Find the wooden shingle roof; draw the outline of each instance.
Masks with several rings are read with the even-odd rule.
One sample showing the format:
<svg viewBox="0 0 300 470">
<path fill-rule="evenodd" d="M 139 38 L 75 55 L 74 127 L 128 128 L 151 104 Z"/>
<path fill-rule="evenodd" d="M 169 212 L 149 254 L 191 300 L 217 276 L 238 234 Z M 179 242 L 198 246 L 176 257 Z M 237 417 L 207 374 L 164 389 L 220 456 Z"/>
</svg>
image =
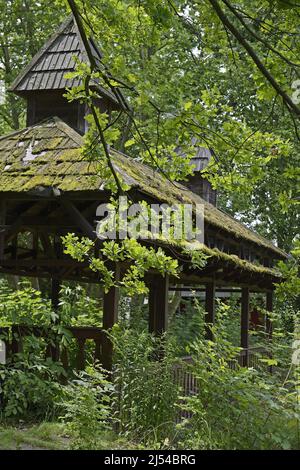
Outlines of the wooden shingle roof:
<svg viewBox="0 0 300 470">
<path fill-rule="evenodd" d="M 35 92 L 45 90 L 63 90 L 67 88 L 71 88 L 80 84 L 78 78 L 66 78 L 67 73 L 75 71 L 76 67 L 76 59 L 85 63 L 89 63 L 88 56 L 74 20 L 71 15 L 60 27 L 56 32 L 45 44 L 15 80 L 11 86 L 10 90 L 17 94 L 23 95 L 29 92 Z M 101 53 L 92 39 L 89 39 L 90 46 L 97 65 L 101 68 Z M 117 104 L 116 98 L 110 91 L 98 86 L 99 92 Z"/>
<path fill-rule="evenodd" d="M 100 175 L 98 162 L 90 162 L 83 159 L 81 149 L 84 141 L 79 134 L 58 118 L 52 118 L 41 123 L 0 138 L 0 192 L 27 193 L 38 193 L 41 189 L 58 190 L 63 192 L 84 191 L 104 191 L 104 182 Z M 245 240 L 272 252 L 277 257 L 286 257 L 285 253 L 268 240 L 258 235 L 235 219 L 205 201 L 201 197 L 179 184 L 172 184 L 156 171 L 140 162 L 116 151 L 111 149 L 112 160 L 116 170 L 131 187 L 148 196 L 160 202 L 165 202 L 171 204 L 182 203 L 203 204 L 205 209 L 205 221 L 218 230 L 225 231 L 233 240 Z"/>
</svg>

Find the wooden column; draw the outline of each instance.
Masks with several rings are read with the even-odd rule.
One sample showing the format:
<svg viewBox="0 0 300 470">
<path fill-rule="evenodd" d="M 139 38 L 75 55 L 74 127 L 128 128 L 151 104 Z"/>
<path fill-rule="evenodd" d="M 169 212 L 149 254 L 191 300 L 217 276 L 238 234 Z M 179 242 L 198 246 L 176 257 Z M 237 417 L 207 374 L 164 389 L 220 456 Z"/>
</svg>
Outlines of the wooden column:
<svg viewBox="0 0 300 470">
<path fill-rule="evenodd" d="M 103 302 L 103 329 L 107 330 L 111 329 L 118 320 L 119 298 L 119 287 L 111 287 L 108 293 L 104 293 Z M 112 367 L 113 345 L 109 338 L 105 335 L 103 340 L 102 351 L 102 365 L 105 370 L 111 371 Z M 117 283 L 120 279 L 120 270 L 119 265 L 114 265 L 113 269 L 114 269 L 115 274 L 114 278 Z"/>
<path fill-rule="evenodd" d="M 56 313 L 58 312 L 59 304 L 59 297 L 61 286 L 61 281 L 58 276 L 54 274 L 53 278 L 51 280 L 51 302 L 52 308 Z M 54 254 L 58 261 L 62 256 L 63 251 L 61 243 L 61 235 L 58 231 L 54 237 L 54 241 L 53 246 Z"/>
<path fill-rule="evenodd" d="M 273 291 L 271 291 L 266 293 L 266 309 L 268 312 L 272 312 L 273 310 L 273 296 L 274 298 Z M 266 326 L 265 324 L 266 332 L 271 340 L 272 337 L 272 322 L 271 322 L 269 317 L 267 315 L 266 317 Z"/>
<path fill-rule="evenodd" d="M 241 305 L 241 346 L 245 351 L 242 357 L 242 366 L 248 366 L 249 362 L 249 350 L 248 352 L 249 344 L 249 296 L 250 298 L 249 292 L 249 288 L 247 287 L 242 288 Z"/>
<path fill-rule="evenodd" d="M 206 331 L 206 338 L 210 340 L 213 340 L 213 334 L 209 326 L 210 325 L 214 324 L 215 320 L 215 282 L 213 281 L 207 284 L 206 283 L 205 298 L 205 313 L 206 311 L 205 320 L 206 324 L 207 322 Z"/>
<path fill-rule="evenodd" d="M 85 366 L 85 345 L 86 339 L 84 338 L 77 338 L 78 351 L 77 356 L 76 362 L 77 370 L 84 370 Z"/>
<path fill-rule="evenodd" d="M 60 297 L 60 292 L 61 284 L 59 279 L 55 278 L 51 278 L 51 306 L 53 311 L 57 314 L 58 314 L 59 305 Z M 47 357 L 51 357 L 53 361 L 58 361 L 60 355 L 58 342 L 55 341 L 55 344 L 49 344 L 47 348 L 47 352 L 46 353 Z"/>
<path fill-rule="evenodd" d="M 0 262 L 4 258 L 5 240 L 5 236 L 4 227 L 1 227 L 1 226 L 5 226 L 6 218 L 6 204 L 4 200 L 2 198 L 0 201 Z"/>
<path fill-rule="evenodd" d="M 162 276 L 158 274 L 152 277 L 150 281 L 149 288 L 149 332 L 159 335 L 166 331 L 168 327 L 168 301 L 169 283 L 169 279 L 168 275 Z"/>
<path fill-rule="evenodd" d="M 60 280 L 56 278 L 52 278 L 51 281 L 51 304 L 53 311 L 57 313 L 59 306 L 60 297 L 59 294 L 60 294 L 61 282 Z"/>
</svg>

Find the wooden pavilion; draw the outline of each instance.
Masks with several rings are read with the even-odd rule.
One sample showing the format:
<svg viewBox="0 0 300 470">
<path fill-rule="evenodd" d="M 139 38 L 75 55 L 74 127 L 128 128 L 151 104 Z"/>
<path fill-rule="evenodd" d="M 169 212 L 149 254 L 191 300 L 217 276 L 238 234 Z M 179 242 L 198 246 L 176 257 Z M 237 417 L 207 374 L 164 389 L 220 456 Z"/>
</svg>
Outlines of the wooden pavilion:
<svg viewBox="0 0 300 470">
<path fill-rule="evenodd" d="M 74 56 L 87 61 L 87 55 L 73 19 L 69 18 L 50 39 L 15 81 L 10 90 L 27 100 L 27 127 L 0 138 L 0 273 L 52 279 L 52 305 L 57 307 L 60 285 L 64 279 L 90 283 L 99 282 L 97 275 L 84 263 L 80 263 L 64 254 L 60 237 L 70 232 L 95 239 L 95 217 L 97 205 L 108 200 L 110 195 L 104 187 L 96 162 L 88 162 L 82 159 L 81 150 L 86 125 L 84 118 L 88 110 L 78 102 L 69 103 L 63 96 L 67 88 L 76 85 L 76 80 L 65 79 L 65 73 L 75 69 Z M 182 270 L 179 279 L 164 277 L 155 272 L 148 273 L 147 280 L 149 287 L 149 330 L 158 333 L 168 329 L 168 292 L 177 286 L 204 286 L 206 293 L 205 307 L 209 324 L 214 322 L 216 289 L 238 288 L 241 293 L 241 346 L 245 352 L 245 365 L 248 361 L 249 341 L 249 292 L 264 292 L 266 296 L 266 309 L 272 311 L 274 284 L 281 280 L 273 266 L 277 260 L 286 258 L 286 254 L 271 242 L 255 233 L 239 222 L 179 183 L 174 185 L 153 169 L 115 150 L 110 151 L 116 172 L 130 185 L 130 195 L 136 201 L 174 204 L 179 203 L 204 204 L 205 234 L 205 243 L 193 248 L 210 255 L 204 270 L 193 267 L 190 257 L 177 246 L 164 244 L 165 251 L 179 259 Z M 109 329 L 118 320 L 118 288 L 114 287 L 104 296 L 103 309 L 103 329 Z M 118 104 L 112 94 L 93 83 L 99 95 L 98 104 L 101 110 L 112 111 L 118 109 Z M 104 367 L 111 368 L 112 349 L 108 340 L 104 339 L 101 346 L 101 357 Z M 125 267 L 120 264 L 114 266 L 116 279 L 121 278 Z M 92 39 L 91 46 L 96 59 L 102 57 Z M 267 319 L 266 328 L 271 335 L 271 324 Z M 162 244 L 158 241 L 153 244 L 158 247 Z M 23 233 L 28 235 L 25 243 Z"/>
</svg>

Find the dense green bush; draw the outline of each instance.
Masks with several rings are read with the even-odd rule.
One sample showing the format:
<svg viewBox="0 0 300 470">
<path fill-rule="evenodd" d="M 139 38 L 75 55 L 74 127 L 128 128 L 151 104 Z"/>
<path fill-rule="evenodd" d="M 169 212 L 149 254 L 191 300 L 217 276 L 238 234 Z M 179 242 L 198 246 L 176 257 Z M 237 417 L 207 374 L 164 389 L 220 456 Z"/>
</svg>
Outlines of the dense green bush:
<svg viewBox="0 0 300 470">
<path fill-rule="evenodd" d="M 0 279 L 0 326 L 8 326 L 12 324 L 17 324 L 30 325 L 34 324 L 49 325 L 51 321 L 56 320 L 56 315 L 51 310 L 50 300 L 42 298 L 42 293 L 31 287 L 30 283 L 26 281 L 20 283 L 17 290 L 13 290 L 4 279 Z"/>
<path fill-rule="evenodd" d="M 192 299 L 185 299 L 180 301 L 180 308 L 178 308 L 171 319 L 169 327 L 169 333 L 176 341 L 178 347 L 177 351 L 180 355 L 184 356 L 188 354 L 189 344 L 197 338 L 201 337 L 203 338 L 205 333 L 204 312 L 204 307 L 197 298 Z"/>
<path fill-rule="evenodd" d="M 181 446 L 185 448 L 216 449 L 256 449 L 298 448 L 297 435 L 298 421 L 300 417 L 298 403 L 297 385 L 290 370 L 285 380 L 281 381 L 277 374 L 270 374 L 265 365 L 260 370 L 240 367 L 235 360 L 238 351 L 216 328 L 214 332 L 216 341 L 196 341 L 191 347 L 193 363 L 190 367 L 190 371 L 197 379 L 198 386 L 197 393 L 185 399 L 183 408 L 191 413 L 192 418 L 187 422 L 182 423 L 180 427 L 183 432 Z M 232 366 L 235 361 L 234 370 Z"/>
<path fill-rule="evenodd" d="M 63 399 L 61 403 L 62 413 L 61 419 L 67 424 L 67 428 L 73 438 L 72 445 L 72 449 L 94 449 L 98 447 L 100 435 L 111 426 L 111 410 L 110 405 L 112 388 L 112 384 L 108 381 L 104 372 L 98 367 L 88 367 L 86 371 L 78 373 L 76 379 L 72 380 L 64 389 Z"/>
<path fill-rule="evenodd" d="M 59 309 L 57 313 L 53 312 L 50 300 L 39 291 L 33 288 L 29 281 L 23 281 L 18 284 L 18 288 L 13 290 L 5 279 L 0 279 L 0 326 L 7 326 L 12 324 L 35 325 L 48 325 L 56 321 L 71 326 L 102 326 L 102 307 L 99 298 L 95 298 L 87 294 L 86 289 L 79 285 L 72 287 L 68 285 L 63 285 L 60 292 L 60 298 Z"/>
<path fill-rule="evenodd" d="M 206 340 L 202 334 L 196 335 L 194 341 L 186 347 L 186 352 L 192 355 L 193 359 L 192 365 L 181 364 L 182 368 L 188 370 L 197 380 L 197 388 L 191 396 L 186 396 L 174 380 L 173 367 L 180 362 L 178 351 L 182 352 L 181 347 L 176 345 L 176 341 L 181 338 L 175 328 L 163 339 L 155 338 L 144 331 L 116 326 L 112 333 L 115 349 L 116 378 L 115 403 L 115 418 L 119 422 L 120 432 L 146 445 L 188 449 L 280 449 L 299 448 L 298 431 L 300 413 L 298 401 L 299 380 L 297 366 L 291 365 L 291 338 L 283 337 L 280 329 L 274 330 L 274 340 L 270 353 L 271 358 L 261 358 L 258 369 L 240 367 L 237 361 L 239 348 L 235 347 L 228 338 L 226 308 L 220 304 L 217 324 L 213 330 L 216 342 Z M 158 351 L 163 352 L 161 359 L 157 360 Z M 268 367 L 276 365 L 271 375 Z M 268 341 L 264 338 L 264 346 L 268 347 Z M 178 423 L 179 416 L 183 417 Z"/>
<path fill-rule="evenodd" d="M 161 443 L 167 438 L 171 439 L 175 431 L 175 422 L 177 414 L 177 404 L 179 396 L 179 390 L 173 380 L 173 370 L 176 355 L 173 350 L 172 343 L 165 338 L 156 338 L 146 332 L 139 332 L 134 329 L 125 329 L 116 324 L 112 332 L 112 339 L 114 344 L 115 356 L 114 382 L 115 386 L 114 401 L 115 420 L 118 424 L 120 433 L 133 439 L 137 439 L 144 443 Z"/>
<path fill-rule="evenodd" d="M 86 289 L 79 285 L 72 287 L 68 285 L 63 285 L 60 294 L 59 314 L 61 320 L 65 325 L 76 326 L 87 326 L 102 327 L 102 315 L 103 317 L 102 307 L 99 298 L 95 298 L 87 294 Z"/>
<path fill-rule="evenodd" d="M 62 366 L 54 362 L 50 359 L 44 360 L 38 356 L 26 357 L 20 353 L 16 360 L 12 363 L 5 366 L 0 365 L 0 415 L 3 418 L 50 419 L 54 418 L 57 412 L 57 403 L 61 400 L 62 390 L 60 380 L 64 373 Z"/>
<path fill-rule="evenodd" d="M 158 448 L 209 449 L 280 449 L 299 448 L 298 436 L 299 418 L 299 370 L 291 361 L 293 339 L 297 339 L 297 313 L 291 303 L 279 303 L 272 316 L 274 328 L 272 343 L 261 329 L 251 333 L 251 343 L 268 348 L 269 358 L 261 358 L 256 369 L 240 367 L 236 360 L 239 350 L 234 344 L 238 344 L 240 330 L 239 304 L 233 299 L 218 303 L 214 331 L 215 342 L 205 340 L 204 309 L 199 299 L 186 302 L 186 306 L 172 316 L 169 333 L 158 339 L 147 332 L 147 308 L 142 298 L 123 297 L 121 309 L 121 322 L 113 328 L 111 335 L 115 352 L 113 379 L 111 384 L 101 369 L 90 366 L 67 385 L 61 385 L 64 374 L 61 364 L 45 358 L 46 342 L 42 339 L 27 336 L 23 343 L 23 353 L 15 356 L 14 362 L 0 367 L 1 418 L 45 419 L 57 416 L 57 404 L 73 438 L 73 447 L 78 449 L 99 448 L 99 437 L 103 431 L 114 426 L 120 435 L 139 445 Z M 15 323 L 48 325 L 56 339 L 59 335 L 72 357 L 72 348 L 63 326 L 70 322 L 76 325 L 98 322 L 101 315 L 98 300 L 87 297 L 84 290 L 64 288 L 60 307 L 61 323 L 51 311 L 50 303 L 27 284 L 14 292 L 4 282 L 0 296 L 1 326 Z M 197 378 L 197 388 L 188 397 L 174 378 L 174 368 L 179 365 Z M 193 363 L 188 365 L 179 358 L 192 354 Z M 256 297 L 257 305 L 264 312 L 260 297 Z M 289 317 L 294 328 L 285 328 Z M 272 364 L 273 373 L 268 372 Z"/>
</svg>

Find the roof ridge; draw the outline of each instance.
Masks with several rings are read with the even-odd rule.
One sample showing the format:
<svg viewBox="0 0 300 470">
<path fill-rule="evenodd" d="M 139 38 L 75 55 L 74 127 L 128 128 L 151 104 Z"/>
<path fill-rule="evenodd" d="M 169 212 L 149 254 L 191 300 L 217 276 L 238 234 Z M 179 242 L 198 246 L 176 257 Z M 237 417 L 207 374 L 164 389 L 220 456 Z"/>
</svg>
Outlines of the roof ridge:
<svg viewBox="0 0 300 470">
<path fill-rule="evenodd" d="M 19 134 L 23 133 L 36 127 L 39 127 L 40 125 L 45 123 L 49 121 L 54 121 L 55 119 L 55 117 L 48 117 L 50 118 L 46 118 L 39 122 L 35 124 L 30 126 L 26 126 L 25 128 L 15 130 L 8 133 L 0 136 L 0 141 L 13 136 Z M 59 119 L 58 117 L 57 119 Z"/>
<path fill-rule="evenodd" d="M 70 126 L 60 118 L 56 116 L 55 116 L 51 119 L 53 119 L 57 127 L 69 137 L 77 144 L 81 146 L 83 145 L 83 139 L 81 135 L 77 132 Z"/>
<path fill-rule="evenodd" d="M 56 116 L 51 116 L 51 117 L 44 119 L 33 125 L 20 129 L 16 130 L 4 135 L 0 136 L 0 141 L 19 134 L 22 134 L 28 131 L 46 124 L 51 122 L 56 125 L 57 128 L 64 133 L 70 138 L 78 145 L 82 146 L 83 142 L 82 136 L 66 123 L 60 118 Z"/>
</svg>

